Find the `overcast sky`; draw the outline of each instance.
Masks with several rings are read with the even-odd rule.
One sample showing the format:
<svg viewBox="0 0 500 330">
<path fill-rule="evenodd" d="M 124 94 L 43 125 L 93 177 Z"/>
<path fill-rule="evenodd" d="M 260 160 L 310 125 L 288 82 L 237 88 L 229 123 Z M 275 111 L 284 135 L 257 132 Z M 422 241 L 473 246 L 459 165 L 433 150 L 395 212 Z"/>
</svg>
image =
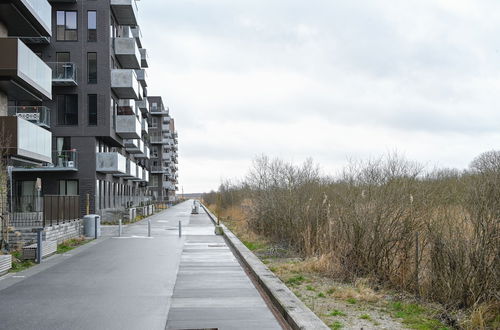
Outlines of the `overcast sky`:
<svg viewBox="0 0 500 330">
<path fill-rule="evenodd" d="M 348 158 L 367 158 L 397 150 L 412 159 L 434 166 L 463 168 L 482 151 L 500 148 L 500 0 L 362 0 L 145 0 L 138 2 L 144 47 L 149 51 L 148 91 L 150 95 L 162 95 L 176 120 L 179 137 L 179 186 L 186 192 L 199 192 L 216 189 L 222 178 L 236 178 L 244 176 L 254 157 L 262 153 L 296 162 L 312 157 L 326 173 L 333 173 L 346 164 Z"/>
</svg>

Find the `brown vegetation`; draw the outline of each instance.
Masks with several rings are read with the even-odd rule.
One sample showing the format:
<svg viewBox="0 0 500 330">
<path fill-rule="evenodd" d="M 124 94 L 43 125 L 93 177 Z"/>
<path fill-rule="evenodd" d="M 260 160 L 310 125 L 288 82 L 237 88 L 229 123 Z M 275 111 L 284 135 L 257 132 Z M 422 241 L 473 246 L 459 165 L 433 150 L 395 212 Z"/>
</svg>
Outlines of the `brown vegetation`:
<svg viewBox="0 0 500 330">
<path fill-rule="evenodd" d="M 219 210 L 237 207 L 244 211 L 248 229 L 306 257 L 314 257 L 321 261 L 321 269 L 337 279 L 352 281 L 361 278 L 369 278 L 373 283 L 407 291 L 452 308 L 472 308 L 481 315 L 489 315 L 498 318 L 500 285 L 500 152 L 488 152 L 476 158 L 468 171 L 440 170 L 425 172 L 422 166 L 393 155 L 364 162 L 353 162 L 336 178 L 323 177 L 310 160 L 300 167 L 264 157 L 257 159 L 245 182 L 237 184 L 224 183 L 217 192 L 204 195 L 205 202 L 216 204 Z"/>
</svg>

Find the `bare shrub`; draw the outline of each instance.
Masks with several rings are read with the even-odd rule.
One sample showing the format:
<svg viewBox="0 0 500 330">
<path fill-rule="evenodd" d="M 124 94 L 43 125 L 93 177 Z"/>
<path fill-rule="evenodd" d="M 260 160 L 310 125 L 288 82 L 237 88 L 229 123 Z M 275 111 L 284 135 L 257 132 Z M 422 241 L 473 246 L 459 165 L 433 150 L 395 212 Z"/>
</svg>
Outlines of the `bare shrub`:
<svg viewBox="0 0 500 330">
<path fill-rule="evenodd" d="M 299 166 L 263 156 L 256 159 L 245 181 L 237 184 L 226 182 L 220 186 L 219 193 L 213 192 L 204 196 L 207 200 L 218 201 L 221 207 L 225 208 L 246 203 L 247 227 L 256 233 L 314 260 L 311 267 L 345 280 L 355 281 L 364 278 L 397 288 L 413 292 L 452 307 L 465 308 L 498 300 L 500 287 L 500 152 L 489 152 L 478 157 L 471 164 L 469 172 L 450 169 L 439 169 L 427 172 L 421 164 L 409 161 L 395 154 L 365 161 L 351 161 L 337 177 L 329 178 L 320 175 L 318 167 L 309 159 Z"/>
</svg>

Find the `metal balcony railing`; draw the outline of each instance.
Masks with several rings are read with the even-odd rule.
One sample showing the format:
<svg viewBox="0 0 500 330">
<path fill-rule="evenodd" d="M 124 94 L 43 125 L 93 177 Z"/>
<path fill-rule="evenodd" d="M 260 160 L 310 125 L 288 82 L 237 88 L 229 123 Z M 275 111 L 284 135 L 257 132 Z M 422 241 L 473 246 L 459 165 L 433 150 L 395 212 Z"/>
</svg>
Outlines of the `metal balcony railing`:
<svg viewBox="0 0 500 330">
<path fill-rule="evenodd" d="M 36 124 L 43 127 L 50 128 L 51 121 L 50 116 L 51 112 L 49 108 L 45 106 L 8 106 L 8 116 L 15 116 L 19 117 Z"/>
</svg>

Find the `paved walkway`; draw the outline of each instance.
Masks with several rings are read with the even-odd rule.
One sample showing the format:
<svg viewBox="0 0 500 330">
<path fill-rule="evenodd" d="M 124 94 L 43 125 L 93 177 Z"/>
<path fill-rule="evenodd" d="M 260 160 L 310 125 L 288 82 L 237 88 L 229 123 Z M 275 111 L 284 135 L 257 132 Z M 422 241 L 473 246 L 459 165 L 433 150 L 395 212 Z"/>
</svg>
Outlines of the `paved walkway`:
<svg viewBox="0 0 500 330">
<path fill-rule="evenodd" d="M 189 225 L 186 229 L 187 235 L 183 250 L 167 324 L 167 329 L 196 329 L 207 328 L 230 329 L 281 329 L 276 320 L 228 247 L 221 236 L 214 235 L 214 227 L 206 214 L 201 209 L 202 214 L 192 216 Z"/>
<path fill-rule="evenodd" d="M 63 255 L 57 255 L 46 260 L 43 264 L 17 274 L 0 277 L 0 329 L 187 329 L 212 327 L 222 329 L 281 329 L 255 288 L 249 280 L 221 237 L 215 236 L 207 214 L 190 215 L 191 202 L 185 202 L 152 217 L 152 238 L 147 238 L 147 221 L 126 227 L 122 238 L 104 238 Z M 179 219 L 183 225 L 183 236 L 179 239 L 177 230 Z"/>
</svg>

